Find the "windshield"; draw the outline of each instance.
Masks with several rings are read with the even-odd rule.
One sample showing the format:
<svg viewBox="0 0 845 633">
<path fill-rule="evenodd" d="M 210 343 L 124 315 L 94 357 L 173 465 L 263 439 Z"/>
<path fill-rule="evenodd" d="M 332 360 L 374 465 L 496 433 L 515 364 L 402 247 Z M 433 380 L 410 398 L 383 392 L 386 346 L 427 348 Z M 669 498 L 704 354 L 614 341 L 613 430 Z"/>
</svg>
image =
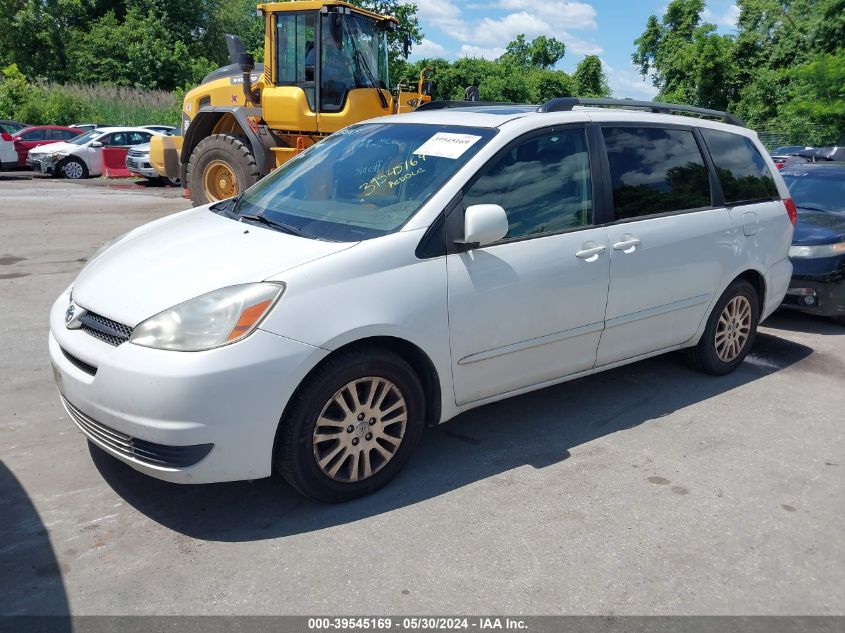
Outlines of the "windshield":
<svg viewBox="0 0 845 633">
<path fill-rule="evenodd" d="M 802 207 L 825 211 L 836 211 L 845 212 L 845 173 L 824 173 L 792 171 L 782 171 L 781 174 L 796 205 Z"/>
<path fill-rule="evenodd" d="M 82 145 L 103 134 L 100 130 L 93 130 L 86 133 L 76 137 L 66 142 L 76 145 Z"/>
<path fill-rule="evenodd" d="M 285 225 L 304 237 L 337 241 L 356 241 L 382 236 L 397 230 L 457 171 L 497 133 L 493 129 L 396 123 L 371 123 L 352 126 L 334 134 L 294 158 L 244 193 L 237 206 L 240 215 L 261 216 L 275 223 Z"/>
<path fill-rule="evenodd" d="M 322 109 L 326 111 L 341 110 L 348 91 L 357 88 L 388 88 L 388 74 L 386 40 L 386 34 L 372 18 L 356 14 L 345 15 L 338 13 L 330 13 L 322 15 L 322 56 L 321 77 Z"/>
</svg>

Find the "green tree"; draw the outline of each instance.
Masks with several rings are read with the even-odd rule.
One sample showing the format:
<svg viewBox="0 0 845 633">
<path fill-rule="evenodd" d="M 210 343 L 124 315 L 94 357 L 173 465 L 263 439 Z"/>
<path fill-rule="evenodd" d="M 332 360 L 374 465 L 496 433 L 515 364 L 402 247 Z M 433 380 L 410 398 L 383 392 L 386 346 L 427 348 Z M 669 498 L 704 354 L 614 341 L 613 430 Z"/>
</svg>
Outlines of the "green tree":
<svg viewBox="0 0 845 633">
<path fill-rule="evenodd" d="M 552 37 L 540 36 L 527 43 L 525 35 L 521 34 L 507 45 L 505 53 L 499 58 L 502 63 L 511 63 L 522 68 L 535 68 L 550 69 L 558 63 L 565 55 L 565 44 Z"/>
<path fill-rule="evenodd" d="M 660 89 L 657 99 L 720 109 L 725 109 L 735 96 L 736 86 L 734 67 L 732 60 L 733 41 L 731 37 L 717 34 L 715 25 L 701 21 L 704 4 L 703 0 L 671 0 L 661 20 L 655 14 L 648 18 L 645 31 L 635 40 L 636 50 L 632 57 L 634 64 L 639 67 L 644 77 L 651 75 L 654 86 Z"/>
<path fill-rule="evenodd" d="M 86 33 L 77 32 L 72 41 L 69 53 L 69 72 L 75 80 L 84 83 L 111 83 L 116 85 L 169 90 L 187 83 L 196 83 L 216 65 L 203 57 L 192 55 L 187 44 L 175 38 L 161 21 L 159 16 L 152 10 L 145 14 L 135 7 L 129 9 L 122 23 L 112 11 L 94 22 Z M 115 41 L 121 42 L 121 46 L 114 46 Z"/>
<path fill-rule="evenodd" d="M 587 55 L 579 63 L 573 76 L 575 84 L 575 92 L 578 96 L 589 97 L 606 97 L 610 96 L 610 91 L 600 58 L 595 55 Z"/>
<path fill-rule="evenodd" d="M 509 43 L 505 53 L 497 59 L 464 58 L 451 62 L 444 59 L 425 59 L 406 65 L 404 77 L 411 82 L 415 81 L 420 71 L 426 67 L 432 69 L 435 86 L 434 99 L 462 99 L 466 87 L 470 85 L 478 86 L 481 100 L 500 102 L 541 103 L 552 98 L 575 94 L 575 84 L 571 76 L 563 71 L 551 69 L 563 56 L 563 44 L 551 38 L 540 37 L 528 42 L 522 34 Z"/>
<path fill-rule="evenodd" d="M 836 53 L 818 55 L 806 63 L 794 69 L 795 78 L 790 87 L 790 97 L 779 110 L 778 117 L 780 125 L 791 137 L 803 139 L 809 144 L 833 144 L 845 139 L 845 50 L 841 50 Z"/>
</svg>

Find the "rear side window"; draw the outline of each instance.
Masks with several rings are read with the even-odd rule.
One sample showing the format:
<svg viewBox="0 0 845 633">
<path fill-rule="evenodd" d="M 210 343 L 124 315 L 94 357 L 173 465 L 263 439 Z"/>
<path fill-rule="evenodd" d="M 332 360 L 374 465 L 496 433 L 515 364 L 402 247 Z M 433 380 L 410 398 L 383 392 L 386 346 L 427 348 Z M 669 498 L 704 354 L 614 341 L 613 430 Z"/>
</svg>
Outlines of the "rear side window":
<svg viewBox="0 0 845 633">
<path fill-rule="evenodd" d="M 693 133 L 688 130 L 651 127 L 604 127 L 603 133 L 609 164 L 612 184 L 615 220 L 711 206 L 711 199 L 708 172 Z"/>
<path fill-rule="evenodd" d="M 45 130 L 34 130 L 23 134 L 20 138 L 24 141 L 37 141 L 45 139 Z"/>
<path fill-rule="evenodd" d="M 702 128 L 701 131 L 709 150 L 724 192 L 725 202 L 729 205 L 779 197 L 775 182 L 763 158 L 751 140 L 744 136 L 716 130 Z"/>
</svg>

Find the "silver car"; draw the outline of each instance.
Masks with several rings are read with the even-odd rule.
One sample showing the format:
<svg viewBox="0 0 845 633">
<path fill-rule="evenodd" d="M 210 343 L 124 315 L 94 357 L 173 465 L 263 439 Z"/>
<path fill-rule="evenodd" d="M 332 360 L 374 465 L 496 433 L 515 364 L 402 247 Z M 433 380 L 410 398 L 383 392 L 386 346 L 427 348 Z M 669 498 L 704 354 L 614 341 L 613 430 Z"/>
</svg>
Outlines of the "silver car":
<svg viewBox="0 0 845 633">
<path fill-rule="evenodd" d="M 150 163 L 150 143 L 146 143 L 130 148 L 125 161 L 126 167 L 131 174 L 153 180 L 171 184 L 178 184 L 178 179 L 171 179 L 160 175 Z"/>
</svg>

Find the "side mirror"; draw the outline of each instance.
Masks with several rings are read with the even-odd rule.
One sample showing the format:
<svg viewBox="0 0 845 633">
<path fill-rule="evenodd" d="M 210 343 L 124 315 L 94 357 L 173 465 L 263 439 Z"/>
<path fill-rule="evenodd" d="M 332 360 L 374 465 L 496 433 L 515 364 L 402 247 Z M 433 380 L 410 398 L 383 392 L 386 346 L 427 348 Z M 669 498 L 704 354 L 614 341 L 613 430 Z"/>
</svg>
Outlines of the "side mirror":
<svg viewBox="0 0 845 633">
<path fill-rule="evenodd" d="M 91 147 L 94 148 L 99 148 L 103 147 L 103 143 L 99 141 L 94 141 L 91 143 Z"/>
<path fill-rule="evenodd" d="M 412 41 L 411 40 L 410 34 L 406 33 L 405 32 L 403 40 L 403 55 L 406 59 L 409 55 L 411 50 Z"/>
<path fill-rule="evenodd" d="M 465 212 L 464 223 L 464 243 L 469 245 L 482 246 L 501 240 L 508 232 L 509 224 L 506 212 L 501 206 L 494 204 L 481 204 L 468 207 Z"/>
<path fill-rule="evenodd" d="M 250 53 L 242 52 L 239 55 L 239 64 L 240 70 L 244 73 L 251 73 L 255 66 L 254 59 Z"/>
</svg>

